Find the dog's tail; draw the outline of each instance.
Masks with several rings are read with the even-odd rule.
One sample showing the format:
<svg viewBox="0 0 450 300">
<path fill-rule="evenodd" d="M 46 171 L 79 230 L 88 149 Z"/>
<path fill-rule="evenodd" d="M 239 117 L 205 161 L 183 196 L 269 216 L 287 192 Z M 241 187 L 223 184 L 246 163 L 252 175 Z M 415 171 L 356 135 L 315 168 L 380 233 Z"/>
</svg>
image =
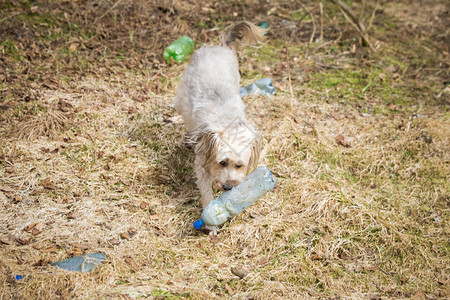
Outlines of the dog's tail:
<svg viewBox="0 0 450 300">
<path fill-rule="evenodd" d="M 236 51 L 240 50 L 244 47 L 251 44 L 263 41 L 264 39 L 264 33 L 268 30 L 263 28 L 246 21 L 244 21 L 236 24 L 227 30 L 222 34 L 222 44 L 224 47 L 228 47 Z"/>
</svg>

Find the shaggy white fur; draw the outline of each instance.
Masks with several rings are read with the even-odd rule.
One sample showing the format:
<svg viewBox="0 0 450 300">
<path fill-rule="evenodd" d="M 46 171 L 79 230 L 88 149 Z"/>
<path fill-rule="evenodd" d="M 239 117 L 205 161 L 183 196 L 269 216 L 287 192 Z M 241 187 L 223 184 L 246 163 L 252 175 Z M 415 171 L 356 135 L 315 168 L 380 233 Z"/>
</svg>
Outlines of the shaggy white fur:
<svg viewBox="0 0 450 300">
<path fill-rule="evenodd" d="M 203 47 L 195 51 L 189 65 L 182 77 L 175 100 L 175 108 L 183 116 L 187 130 L 186 141 L 187 146 L 194 147 L 196 156 L 194 170 L 196 174 L 197 184 L 201 194 L 201 202 L 204 209 L 213 199 L 213 188 L 217 189 L 228 190 L 239 184 L 246 175 L 256 167 L 258 161 L 260 149 L 259 134 L 252 124 L 248 122 L 245 112 L 245 106 L 239 94 L 239 85 L 240 79 L 237 56 L 234 50 L 245 44 L 262 40 L 263 29 L 247 22 L 242 22 L 235 25 L 229 30 L 225 32 L 222 38 L 223 46 Z"/>
</svg>

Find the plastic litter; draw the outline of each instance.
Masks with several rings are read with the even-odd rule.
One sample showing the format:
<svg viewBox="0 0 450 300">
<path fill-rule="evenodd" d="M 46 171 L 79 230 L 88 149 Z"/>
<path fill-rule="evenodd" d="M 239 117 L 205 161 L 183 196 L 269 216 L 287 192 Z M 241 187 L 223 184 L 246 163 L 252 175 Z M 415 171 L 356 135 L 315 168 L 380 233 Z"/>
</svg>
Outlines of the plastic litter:
<svg viewBox="0 0 450 300">
<path fill-rule="evenodd" d="M 90 272 L 98 265 L 102 263 L 108 257 L 102 253 L 92 253 L 70 258 L 60 261 L 51 263 L 52 266 L 56 266 L 63 269 L 70 271 L 85 272 Z"/>
<path fill-rule="evenodd" d="M 194 41 L 190 38 L 186 36 L 182 36 L 176 40 L 165 49 L 163 55 L 164 58 L 167 63 L 170 63 L 172 57 L 178 63 L 182 61 L 194 51 L 195 45 Z"/>
<path fill-rule="evenodd" d="M 240 89 L 240 96 L 243 97 L 249 94 L 260 95 L 274 95 L 275 93 L 275 89 L 270 78 L 264 78 L 256 82 L 249 85 L 245 86 Z"/>
<path fill-rule="evenodd" d="M 218 198 L 213 201 L 204 209 L 200 220 L 194 221 L 194 227 L 198 230 L 205 225 L 217 226 L 222 224 L 243 211 L 255 202 L 266 193 L 274 188 L 277 182 L 277 180 L 266 166 L 263 166 L 258 168 L 246 177 L 239 185 L 228 191 L 222 193 Z"/>
<path fill-rule="evenodd" d="M 265 29 L 268 29 L 269 27 L 269 23 L 267 22 L 259 22 L 258 25 L 259 26 Z"/>
<path fill-rule="evenodd" d="M 23 278 L 23 276 L 21 275 L 15 275 L 15 279 L 18 280 L 24 279 Z"/>
</svg>

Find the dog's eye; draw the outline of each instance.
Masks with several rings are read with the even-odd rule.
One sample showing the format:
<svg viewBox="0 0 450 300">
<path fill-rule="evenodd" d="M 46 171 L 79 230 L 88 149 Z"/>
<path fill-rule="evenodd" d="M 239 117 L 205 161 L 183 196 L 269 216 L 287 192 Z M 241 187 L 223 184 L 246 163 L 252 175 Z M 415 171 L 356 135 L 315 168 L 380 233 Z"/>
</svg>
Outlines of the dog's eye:
<svg viewBox="0 0 450 300">
<path fill-rule="evenodd" d="M 227 162 L 225 161 L 220 161 L 220 165 L 225 167 L 227 164 Z"/>
<path fill-rule="evenodd" d="M 243 165 L 239 164 L 235 166 L 237 170 L 238 169 L 242 167 L 242 166 Z"/>
</svg>

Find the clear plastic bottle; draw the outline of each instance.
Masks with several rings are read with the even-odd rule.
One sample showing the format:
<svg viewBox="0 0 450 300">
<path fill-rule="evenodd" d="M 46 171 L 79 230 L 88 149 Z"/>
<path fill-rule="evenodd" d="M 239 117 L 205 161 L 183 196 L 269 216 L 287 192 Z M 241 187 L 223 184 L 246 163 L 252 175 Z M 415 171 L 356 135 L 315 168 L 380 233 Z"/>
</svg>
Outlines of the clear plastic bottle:
<svg viewBox="0 0 450 300">
<path fill-rule="evenodd" d="M 194 41 L 190 38 L 186 36 L 182 36 L 176 40 L 165 49 L 163 55 L 164 58 L 167 63 L 170 63 L 172 57 L 176 62 L 180 62 L 182 61 L 194 51 L 195 45 Z"/>
<path fill-rule="evenodd" d="M 254 83 L 248 85 L 241 88 L 240 91 L 240 96 L 243 97 L 247 95 L 247 94 L 264 95 L 271 95 L 275 94 L 275 89 L 270 78 L 263 78 Z"/>
<path fill-rule="evenodd" d="M 205 225 L 214 226 L 220 225 L 243 211 L 255 202 L 266 193 L 274 188 L 277 182 L 277 180 L 266 166 L 263 166 L 258 168 L 246 177 L 239 185 L 228 191 L 222 193 L 218 198 L 213 201 L 204 209 L 200 220 L 194 222 L 194 227 L 198 230 Z"/>
</svg>

